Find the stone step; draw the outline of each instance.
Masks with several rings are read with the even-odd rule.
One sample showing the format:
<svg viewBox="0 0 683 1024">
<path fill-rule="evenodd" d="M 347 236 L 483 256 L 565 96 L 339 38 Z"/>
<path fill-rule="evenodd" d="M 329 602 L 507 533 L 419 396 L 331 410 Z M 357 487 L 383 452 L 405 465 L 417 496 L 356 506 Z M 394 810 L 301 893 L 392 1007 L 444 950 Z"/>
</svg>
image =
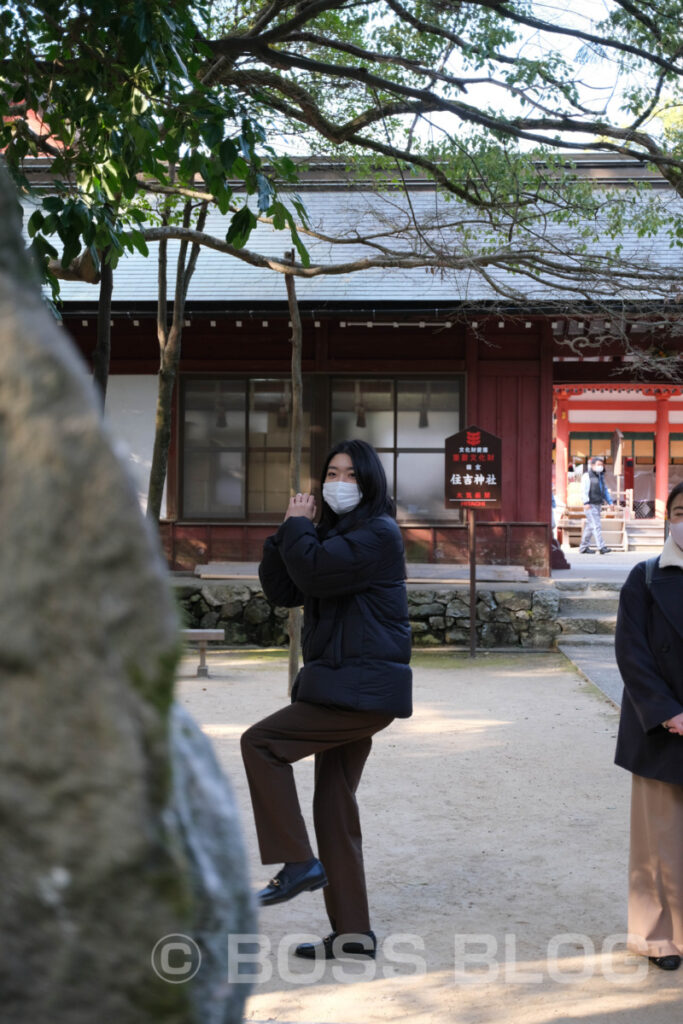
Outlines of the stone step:
<svg viewBox="0 0 683 1024">
<path fill-rule="evenodd" d="M 614 644 L 614 637 L 608 634 L 590 633 L 562 633 L 558 635 L 556 642 L 558 649 L 569 648 L 576 646 L 583 646 L 609 647 L 613 648 Z"/>
<path fill-rule="evenodd" d="M 612 596 L 620 592 L 622 585 L 621 581 L 617 582 L 608 580 L 572 579 L 564 579 L 558 578 L 553 580 L 553 585 L 557 590 L 562 592 L 562 597 L 572 592 L 578 596 L 590 596 L 595 592 L 599 594 L 609 594 Z M 609 562 L 607 559 L 604 564 L 609 566 Z"/>
<path fill-rule="evenodd" d="M 644 525 L 629 524 L 627 532 L 628 550 L 633 551 L 656 551 L 660 550 L 664 542 L 664 528 L 663 523 L 659 523 L 655 524 L 654 521 L 646 521 Z"/>
<path fill-rule="evenodd" d="M 616 626 L 616 613 L 598 613 L 586 616 L 572 615 L 559 615 L 556 620 L 561 627 L 563 634 L 613 634 Z"/>
<path fill-rule="evenodd" d="M 586 618 L 586 613 L 597 613 L 616 614 L 619 598 L 618 592 L 593 590 L 592 588 L 584 593 L 562 593 L 559 610 L 561 615 L 568 616 L 578 615 Z"/>
<path fill-rule="evenodd" d="M 664 538 L 664 524 L 660 521 L 646 521 L 639 523 L 636 521 L 627 523 L 627 535 L 630 539 L 637 540 L 647 538 L 655 538 L 663 544 Z"/>
</svg>

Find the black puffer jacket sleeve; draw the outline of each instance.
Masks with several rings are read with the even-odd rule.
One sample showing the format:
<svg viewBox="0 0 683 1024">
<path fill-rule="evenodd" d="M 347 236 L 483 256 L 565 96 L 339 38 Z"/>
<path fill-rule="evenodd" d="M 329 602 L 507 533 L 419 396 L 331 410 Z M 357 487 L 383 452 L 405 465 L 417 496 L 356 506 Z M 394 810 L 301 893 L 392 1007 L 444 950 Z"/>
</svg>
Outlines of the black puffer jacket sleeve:
<svg viewBox="0 0 683 1024">
<path fill-rule="evenodd" d="M 292 580 L 287 570 L 279 549 L 280 531 L 273 536 L 267 538 L 264 545 L 263 556 L 259 568 L 259 576 L 264 593 L 267 599 L 272 605 L 280 607 L 298 607 L 304 603 L 304 595 Z"/>
<path fill-rule="evenodd" d="M 373 582 L 383 559 L 389 559 L 396 565 L 396 548 L 395 537 L 399 534 L 388 525 L 383 526 L 381 517 L 373 520 L 371 525 L 363 523 L 345 533 L 336 533 L 321 541 L 313 523 L 304 517 L 293 517 L 283 523 L 279 531 L 279 550 L 289 576 L 304 595 L 322 598 L 358 593 L 368 588 Z"/>
</svg>

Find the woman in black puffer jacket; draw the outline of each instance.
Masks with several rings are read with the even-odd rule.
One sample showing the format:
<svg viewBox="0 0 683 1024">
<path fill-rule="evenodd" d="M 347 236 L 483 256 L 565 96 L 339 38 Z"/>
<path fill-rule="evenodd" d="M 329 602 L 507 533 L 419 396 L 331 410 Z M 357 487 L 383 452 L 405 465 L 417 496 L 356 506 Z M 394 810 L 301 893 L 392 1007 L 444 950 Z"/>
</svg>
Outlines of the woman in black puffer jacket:
<svg viewBox="0 0 683 1024">
<path fill-rule="evenodd" d="M 404 550 L 401 535 L 392 513 L 383 467 L 374 449 L 363 441 L 340 442 L 329 454 L 322 475 L 323 511 L 318 527 L 314 525 L 316 510 L 314 496 L 300 493 L 291 499 L 282 526 L 265 544 L 259 577 L 269 602 L 289 608 L 304 604 L 303 666 L 295 682 L 291 704 L 253 726 L 242 736 L 242 751 L 250 789 L 263 864 L 285 862 L 284 867 L 258 895 L 262 906 L 283 902 L 302 892 L 324 887 L 325 904 L 333 931 L 318 947 L 305 943 L 295 949 L 298 956 L 331 958 L 341 951 L 375 956 L 376 940 L 370 926 L 356 792 L 374 735 L 397 717 L 411 716 L 411 639 L 407 609 Z M 320 861 L 313 855 L 298 802 L 291 763 L 315 753 L 314 821 Z"/>
</svg>

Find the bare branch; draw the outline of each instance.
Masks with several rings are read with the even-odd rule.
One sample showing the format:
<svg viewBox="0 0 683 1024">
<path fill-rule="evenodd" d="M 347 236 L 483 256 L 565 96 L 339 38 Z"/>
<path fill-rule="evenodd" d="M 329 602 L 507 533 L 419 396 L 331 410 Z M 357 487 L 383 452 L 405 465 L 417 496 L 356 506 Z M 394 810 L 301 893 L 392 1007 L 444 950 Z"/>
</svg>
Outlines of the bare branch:
<svg viewBox="0 0 683 1024">
<path fill-rule="evenodd" d="M 560 24 L 521 14 L 508 6 L 505 0 L 477 0 L 479 6 L 490 9 L 513 22 L 529 26 L 551 34 L 580 39 L 608 49 L 612 49 L 638 57 L 676 75 L 682 75 L 682 68 L 653 52 L 622 41 L 612 36 L 603 36 L 587 32 L 575 27 L 566 27 Z"/>
<path fill-rule="evenodd" d="M 399 67 L 403 67 L 407 70 L 426 77 L 433 83 L 439 81 L 456 87 L 462 92 L 466 91 L 463 79 L 446 73 L 442 70 L 430 69 L 415 60 L 403 57 L 396 53 L 384 54 L 378 51 L 366 49 L 349 43 L 331 38 L 312 32 L 295 33 L 287 39 L 289 43 L 302 42 L 330 50 L 336 52 L 340 52 L 379 64 L 384 64 Z M 455 44 L 450 44 L 442 65 L 453 50 Z"/>
<path fill-rule="evenodd" d="M 143 235 L 150 242 L 173 239 L 202 246 L 234 257 L 253 266 L 303 278 L 339 275 L 371 269 L 395 269 L 474 270 L 479 273 L 489 274 L 487 268 L 497 268 L 534 277 L 540 267 L 548 276 L 534 278 L 557 289 L 562 287 L 562 281 L 572 281 L 574 292 L 583 284 L 587 294 L 595 287 L 596 280 L 605 278 L 604 290 L 613 292 L 620 277 L 644 291 L 655 284 L 663 286 L 680 283 L 680 274 L 676 268 L 649 267 L 640 259 L 629 262 L 616 260 L 613 254 L 592 257 L 593 276 L 591 278 L 591 262 L 577 258 L 573 263 L 568 252 L 561 261 L 547 259 L 538 248 L 501 247 L 489 252 L 454 252 L 451 248 L 422 254 L 413 250 L 402 254 L 361 257 L 346 262 L 308 265 L 269 257 L 245 248 L 238 249 L 221 239 L 189 227 L 169 225 L 144 230 Z M 500 292 L 500 286 L 487 276 L 487 281 Z M 507 291 L 519 298 L 519 291 Z"/>
</svg>

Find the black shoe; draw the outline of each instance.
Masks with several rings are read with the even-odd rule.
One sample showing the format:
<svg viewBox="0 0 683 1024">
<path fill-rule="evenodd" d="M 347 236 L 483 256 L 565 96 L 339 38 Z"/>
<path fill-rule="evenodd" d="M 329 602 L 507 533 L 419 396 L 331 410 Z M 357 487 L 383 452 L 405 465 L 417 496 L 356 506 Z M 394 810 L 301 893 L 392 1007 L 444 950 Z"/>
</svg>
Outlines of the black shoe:
<svg viewBox="0 0 683 1024">
<path fill-rule="evenodd" d="M 345 933 L 351 935 L 355 935 L 356 939 L 345 939 L 344 935 L 333 932 L 324 938 L 321 943 L 302 943 L 295 948 L 295 956 L 307 959 L 322 959 L 329 960 L 346 955 L 360 956 L 375 959 L 377 950 L 377 940 L 373 931 L 359 933 Z M 362 936 L 365 941 L 357 941 Z"/>
<path fill-rule="evenodd" d="M 585 548 L 581 547 L 579 549 L 579 553 L 586 554 L 594 554 L 593 549 L 586 547 Z"/>
<path fill-rule="evenodd" d="M 609 553 L 612 549 L 606 546 L 603 546 L 603 547 L 599 549 L 599 553 L 602 555 Z"/>
<path fill-rule="evenodd" d="M 663 970 L 670 971 L 676 970 L 680 967 L 682 960 L 681 956 L 677 955 L 667 955 L 660 957 L 648 957 L 649 961 L 654 964 L 659 968 Z"/>
<path fill-rule="evenodd" d="M 285 867 L 272 879 L 264 889 L 257 893 L 257 899 L 260 905 L 264 906 L 288 901 L 300 893 L 306 891 L 314 891 L 328 885 L 328 880 L 322 863 L 316 859 L 309 868 L 291 878 Z"/>
</svg>

